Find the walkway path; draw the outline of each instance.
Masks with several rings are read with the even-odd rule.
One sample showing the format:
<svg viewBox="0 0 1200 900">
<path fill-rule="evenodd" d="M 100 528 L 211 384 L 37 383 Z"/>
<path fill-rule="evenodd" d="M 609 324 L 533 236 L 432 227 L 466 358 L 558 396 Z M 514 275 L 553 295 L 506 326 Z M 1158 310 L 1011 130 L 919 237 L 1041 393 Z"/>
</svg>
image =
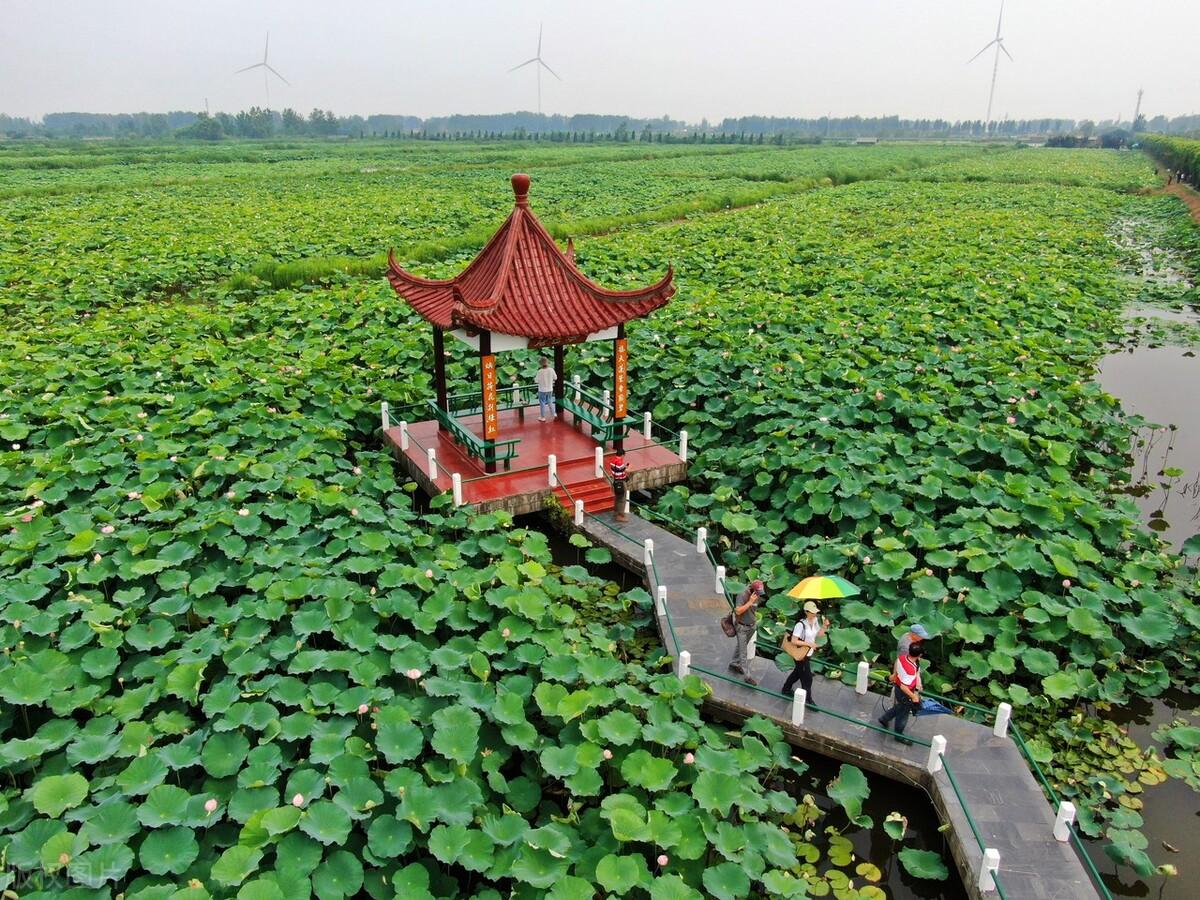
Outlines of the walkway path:
<svg viewBox="0 0 1200 900">
<path fill-rule="evenodd" d="M 586 517 L 580 529 L 595 542 L 607 547 L 622 566 L 643 575 L 654 597 L 660 582 L 667 588 L 666 614 L 656 616 L 660 634 L 669 653 L 689 652 L 692 673 L 704 679 L 713 691 L 706 704 L 715 715 L 737 722 L 755 714 L 769 717 L 781 725 L 791 743 L 925 789 L 943 822 L 950 822 L 949 844 L 970 897 L 1001 897 L 1013 900 L 1096 898 L 1097 894 L 1082 863 L 1069 843 L 1061 843 L 1053 838 L 1054 812 L 1011 737 L 994 737 L 991 727 L 947 715 L 910 720 L 909 733 L 915 745 L 906 746 L 872 728 L 882 709 L 882 695 L 870 692 L 860 696 L 852 686 L 817 675 L 812 689 L 817 705 L 807 707 L 802 726 L 792 726 L 792 703 L 779 694 L 785 676 L 770 659 L 756 658 L 751 664 L 759 689 L 734 679 L 727 667 L 734 645 L 719 629 L 718 619 L 729 607 L 717 589 L 714 568 L 708 556 L 693 544 L 635 515 L 617 526 L 608 512 Z M 984 847 L 999 850 L 998 892 L 983 893 L 978 886 Z M 936 733 L 945 736 L 946 747 L 940 771 L 927 772 L 931 739 Z M 653 566 L 644 563 L 644 540 L 653 540 Z"/>
</svg>

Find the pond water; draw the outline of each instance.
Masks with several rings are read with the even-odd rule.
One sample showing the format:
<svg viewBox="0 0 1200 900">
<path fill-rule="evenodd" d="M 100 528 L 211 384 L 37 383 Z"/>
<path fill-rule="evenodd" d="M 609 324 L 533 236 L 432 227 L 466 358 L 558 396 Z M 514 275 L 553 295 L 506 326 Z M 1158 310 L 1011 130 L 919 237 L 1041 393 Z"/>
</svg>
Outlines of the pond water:
<svg viewBox="0 0 1200 900">
<path fill-rule="evenodd" d="M 1200 405 L 1193 394 L 1200 383 L 1200 356 L 1195 349 L 1172 346 L 1150 347 L 1137 346 L 1105 356 L 1098 366 L 1097 381 L 1107 391 L 1120 399 L 1125 412 L 1139 415 L 1160 429 L 1142 428 L 1133 441 L 1132 492 L 1148 524 L 1177 551 L 1188 537 L 1200 531 Z M 1167 470 L 1180 469 L 1184 474 L 1176 476 L 1162 474 Z"/>
</svg>

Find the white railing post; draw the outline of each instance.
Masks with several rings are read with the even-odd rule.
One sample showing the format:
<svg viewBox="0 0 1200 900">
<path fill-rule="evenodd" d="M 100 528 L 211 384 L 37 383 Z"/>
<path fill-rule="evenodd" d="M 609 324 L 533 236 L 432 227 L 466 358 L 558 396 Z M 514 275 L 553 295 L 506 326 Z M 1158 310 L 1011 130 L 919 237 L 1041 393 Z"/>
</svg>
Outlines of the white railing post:
<svg viewBox="0 0 1200 900">
<path fill-rule="evenodd" d="M 665 585 L 659 585 L 657 593 L 657 606 L 658 614 L 665 617 L 666 611 L 667 589 Z"/>
<path fill-rule="evenodd" d="M 648 411 L 643 414 L 643 436 L 645 440 L 650 441 L 652 438 L 652 413 Z"/>
<path fill-rule="evenodd" d="M 594 451 L 595 473 L 596 478 L 604 478 L 603 448 L 598 446 Z"/>
<path fill-rule="evenodd" d="M 725 566 L 719 565 L 716 567 L 715 586 L 715 592 L 719 594 L 723 594 L 726 577 L 726 570 Z"/>
<path fill-rule="evenodd" d="M 623 510 L 624 514 L 627 515 L 630 513 L 630 501 L 627 492 L 625 501 L 624 499 Z"/>
<path fill-rule="evenodd" d="M 995 721 L 993 731 L 994 736 L 1003 737 L 1007 735 L 1012 709 L 1011 705 L 1006 702 L 1001 702 L 998 707 Z"/>
<path fill-rule="evenodd" d="M 547 458 L 548 460 L 548 483 L 550 487 L 554 487 L 558 485 L 557 476 L 557 459 L 555 454 L 549 454 Z"/>
<path fill-rule="evenodd" d="M 1070 837 L 1070 829 L 1075 819 L 1076 811 L 1074 804 L 1069 801 L 1060 801 L 1056 819 L 1053 829 L 1054 838 L 1060 842 L 1067 842 Z"/>
<path fill-rule="evenodd" d="M 686 430 L 681 430 L 679 436 L 679 454 L 680 458 L 683 462 L 687 462 L 688 454 L 688 434 Z"/>
<path fill-rule="evenodd" d="M 512 401 L 514 408 L 523 408 L 523 405 L 520 400 L 519 382 L 514 381 L 512 388 L 513 395 L 513 399 Z"/>
<path fill-rule="evenodd" d="M 929 755 L 927 761 L 926 769 L 930 773 L 935 773 L 942 769 L 942 756 L 945 752 L 946 748 L 946 740 L 944 736 L 940 735 L 936 735 L 932 737 Z"/>
<path fill-rule="evenodd" d="M 798 726 L 803 724 L 804 720 L 806 705 L 806 691 L 802 688 L 797 688 L 794 692 L 791 716 L 791 721 L 793 725 Z"/>
<path fill-rule="evenodd" d="M 680 651 L 678 658 L 678 675 L 681 679 L 690 673 L 691 655 L 689 651 Z"/>
<path fill-rule="evenodd" d="M 463 505 L 462 479 L 460 473 L 452 473 L 452 489 L 454 505 L 457 507 Z"/>
<path fill-rule="evenodd" d="M 409 442 L 408 425 L 407 421 L 401 421 L 399 425 L 400 431 L 400 446 L 402 451 L 407 451 L 409 448 Z"/>
<path fill-rule="evenodd" d="M 981 892 L 991 892 L 995 890 L 994 874 L 998 871 L 1000 857 L 997 848 L 986 848 L 981 859 L 979 876 L 977 886 Z"/>
<path fill-rule="evenodd" d="M 382 429 L 385 431 L 391 427 L 390 424 L 389 405 L 387 401 L 381 401 L 380 407 L 381 411 L 381 421 Z"/>
<path fill-rule="evenodd" d="M 577 405 L 581 399 L 581 376 L 577 374 L 573 376 L 574 397 L 574 401 Z"/>
<path fill-rule="evenodd" d="M 602 394 L 603 406 L 607 409 L 610 405 L 610 389 L 605 389 Z"/>
<path fill-rule="evenodd" d="M 858 695 L 864 695 L 868 692 L 869 670 L 869 664 L 865 661 L 860 661 L 857 668 L 856 685 L 855 690 Z"/>
<path fill-rule="evenodd" d="M 705 527 L 702 526 L 697 528 L 696 537 L 696 552 L 702 554 L 705 552 L 705 548 L 707 537 L 707 531 Z"/>
<path fill-rule="evenodd" d="M 436 449 L 431 447 L 427 451 L 427 457 L 428 473 L 431 480 L 436 482 L 438 475 L 436 457 Z"/>
<path fill-rule="evenodd" d="M 580 500 L 575 500 L 574 505 L 574 524 L 577 526 L 582 526 L 584 522 L 584 501 Z"/>
<path fill-rule="evenodd" d="M 654 544 L 653 539 L 647 537 L 644 541 L 644 563 L 647 568 L 651 568 L 654 549 Z"/>
</svg>

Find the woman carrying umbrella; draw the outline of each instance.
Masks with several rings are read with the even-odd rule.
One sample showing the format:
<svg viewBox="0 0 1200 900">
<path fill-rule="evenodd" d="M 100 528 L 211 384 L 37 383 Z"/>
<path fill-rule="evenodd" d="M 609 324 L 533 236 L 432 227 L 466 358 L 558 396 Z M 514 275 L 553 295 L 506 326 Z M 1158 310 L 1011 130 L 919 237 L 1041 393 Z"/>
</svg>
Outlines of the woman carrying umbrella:
<svg viewBox="0 0 1200 900">
<path fill-rule="evenodd" d="M 819 609 L 812 600 L 804 602 L 805 618 L 796 625 L 790 637 L 784 636 L 793 648 L 802 648 L 806 651 L 796 661 L 793 669 L 783 685 L 782 693 L 790 697 L 797 679 L 805 692 L 807 703 L 815 703 L 812 694 L 813 675 L 810 664 L 811 658 L 817 647 L 817 642 L 825 633 L 830 623 L 827 617 L 818 622 Z"/>
</svg>

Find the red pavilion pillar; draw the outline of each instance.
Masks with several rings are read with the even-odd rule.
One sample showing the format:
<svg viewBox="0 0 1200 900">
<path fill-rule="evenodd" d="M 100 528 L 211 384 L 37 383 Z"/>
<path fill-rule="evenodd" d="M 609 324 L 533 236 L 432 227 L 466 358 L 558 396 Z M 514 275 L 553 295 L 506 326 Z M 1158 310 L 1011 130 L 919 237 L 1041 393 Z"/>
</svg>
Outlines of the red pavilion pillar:
<svg viewBox="0 0 1200 900">
<path fill-rule="evenodd" d="M 496 472 L 495 448 L 494 443 L 498 435 L 497 371 L 494 357 L 491 352 L 490 331 L 483 330 L 479 334 L 479 351 L 482 401 L 481 406 L 483 424 L 484 456 L 485 472 L 490 473 Z"/>
<path fill-rule="evenodd" d="M 434 376 L 436 401 L 438 406 L 445 414 L 449 415 L 446 380 L 444 341 L 444 334 L 442 329 L 434 324 L 433 332 Z M 439 421 L 439 430 L 445 430 L 445 426 Z"/>
<path fill-rule="evenodd" d="M 617 336 L 613 344 L 614 387 L 613 392 L 613 415 L 614 423 L 622 421 L 627 415 L 628 387 L 628 354 L 624 323 L 617 326 Z M 625 429 L 623 425 L 614 430 L 614 450 L 618 453 L 624 453 L 624 440 Z"/>
</svg>

